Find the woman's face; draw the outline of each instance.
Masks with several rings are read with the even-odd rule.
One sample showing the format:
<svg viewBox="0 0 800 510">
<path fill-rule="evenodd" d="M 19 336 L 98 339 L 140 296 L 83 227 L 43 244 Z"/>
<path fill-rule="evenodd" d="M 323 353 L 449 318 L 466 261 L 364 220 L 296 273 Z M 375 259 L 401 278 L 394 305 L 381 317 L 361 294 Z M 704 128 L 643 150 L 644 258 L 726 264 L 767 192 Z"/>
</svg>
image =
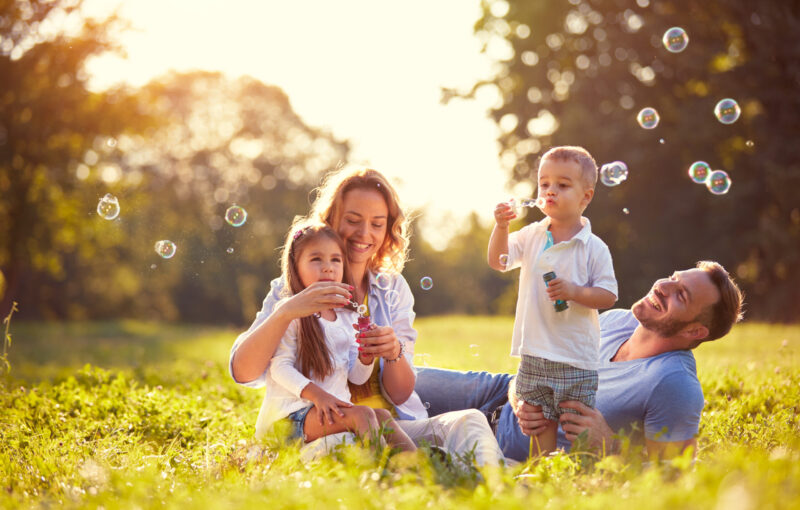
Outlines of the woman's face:
<svg viewBox="0 0 800 510">
<path fill-rule="evenodd" d="M 344 241 L 346 246 L 348 261 L 352 264 L 368 264 L 382 245 L 386 237 L 388 217 L 388 207 L 383 197 L 378 191 L 369 189 L 354 189 L 347 192 L 343 197 L 342 214 L 337 231 Z"/>
</svg>

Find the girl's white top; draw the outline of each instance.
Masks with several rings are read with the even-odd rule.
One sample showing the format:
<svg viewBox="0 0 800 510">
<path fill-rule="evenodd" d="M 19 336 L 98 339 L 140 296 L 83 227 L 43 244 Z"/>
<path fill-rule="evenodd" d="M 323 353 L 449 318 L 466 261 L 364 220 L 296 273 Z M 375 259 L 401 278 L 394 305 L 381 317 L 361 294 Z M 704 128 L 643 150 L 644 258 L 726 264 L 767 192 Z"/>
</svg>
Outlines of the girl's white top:
<svg viewBox="0 0 800 510">
<path fill-rule="evenodd" d="M 368 290 L 371 322 L 379 326 L 391 326 L 400 342 L 404 344 L 405 358 L 413 370 L 413 362 L 417 333 L 413 326 L 415 315 L 413 308 L 414 304 L 414 297 L 406 280 L 400 274 L 390 274 L 390 282 L 388 286 L 379 286 L 375 274 L 368 272 L 369 283 Z M 229 371 L 233 378 L 232 363 L 237 350 L 243 341 L 268 318 L 281 298 L 281 293 L 285 283 L 280 277 L 272 281 L 268 292 L 259 311 L 249 329 L 239 335 L 232 346 L 229 361 Z M 400 418 L 406 420 L 415 420 L 428 418 L 426 409 L 416 392 L 412 393 L 406 401 L 401 403 L 394 403 L 384 389 L 380 378 L 383 397 L 395 405 L 395 410 Z M 235 381 L 246 386 L 256 388 L 266 385 L 268 378 L 268 369 L 263 374 L 249 382 Z M 380 361 L 381 371 L 385 365 L 385 362 L 381 357 Z M 342 309 L 336 308 L 337 313 Z"/>
<path fill-rule="evenodd" d="M 352 311 L 341 309 L 336 311 L 336 320 L 330 321 L 323 318 L 318 319 L 330 354 L 334 372 L 323 380 L 311 374 L 311 378 L 306 377 L 299 371 L 298 348 L 299 320 L 292 321 L 282 339 L 267 372 L 265 397 L 260 410 L 256 425 L 256 436 L 260 437 L 275 422 L 302 408 L 310 406 L 312 402 L 300 397 L 302 390 L 312 382 L 338 399 L 349 402 L 351 398 L 347 383 L 348 379 L 355 384 L 362 384 L 367 381 L 372 371 L 372 364 L 364 365 L 358 359 L 357 344 L 355 340 L 356 332 L 352 325 L 357 319 L 357 315 Z"/>
</svg>

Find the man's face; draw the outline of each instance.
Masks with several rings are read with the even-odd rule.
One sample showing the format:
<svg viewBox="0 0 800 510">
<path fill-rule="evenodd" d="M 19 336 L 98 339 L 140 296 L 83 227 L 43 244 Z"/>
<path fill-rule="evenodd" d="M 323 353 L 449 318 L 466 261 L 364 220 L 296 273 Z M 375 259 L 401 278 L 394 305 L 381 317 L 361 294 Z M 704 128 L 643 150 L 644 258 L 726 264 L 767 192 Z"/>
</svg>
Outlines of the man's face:
<svg viewBox="0 0 800 510">
<path fill-rule="evenodd" d="M 696 321 L 699 315 L 710 306 L 716 303 L 720 298 L 719 292 L 705 271 L 696 268 L 688 270 L 675 272 L 670 278 L 661 279 L 656 281 L 648 294 L 633 305 L 632 310 L 634 315 L 644 328 L 655 332 L 664 337 L 671 337 L 677 335 L 687 326 Z"/>
</svg>

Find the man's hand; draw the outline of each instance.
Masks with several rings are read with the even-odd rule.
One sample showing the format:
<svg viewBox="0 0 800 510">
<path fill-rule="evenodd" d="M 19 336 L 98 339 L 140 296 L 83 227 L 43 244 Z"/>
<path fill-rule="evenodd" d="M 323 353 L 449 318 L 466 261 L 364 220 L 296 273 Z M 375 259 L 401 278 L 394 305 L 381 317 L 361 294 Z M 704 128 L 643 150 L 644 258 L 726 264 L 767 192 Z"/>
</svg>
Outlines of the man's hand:
<svg viewBox="0 0 800 510">
<path fill-rule="evenodd" d="M 607 449 L 611 448 L 614 433 L 608 425 L 601 413 L 597 410 L 577 401 L 564 401 L 559 403 L 559 407 L 571 409 L 576 411 L 580 414 L 568 413 L 562 413 L 559 419 L 562 429 L 565 433 L 566 439 L 572 442 L 582 433 L 586 431 L 589 446 L 599 448 L 605 444 Z"/>
<path fill-rule="evenodd" d="M 512 402 L 512 408 L 514 413 L 517 418 L 521 431 L 528 436 L 537 436 L 541 434 L 546 430 L 548 421 L 544 416 L 541 406 L 535 406 L 521 400 Z"/>
</svg>

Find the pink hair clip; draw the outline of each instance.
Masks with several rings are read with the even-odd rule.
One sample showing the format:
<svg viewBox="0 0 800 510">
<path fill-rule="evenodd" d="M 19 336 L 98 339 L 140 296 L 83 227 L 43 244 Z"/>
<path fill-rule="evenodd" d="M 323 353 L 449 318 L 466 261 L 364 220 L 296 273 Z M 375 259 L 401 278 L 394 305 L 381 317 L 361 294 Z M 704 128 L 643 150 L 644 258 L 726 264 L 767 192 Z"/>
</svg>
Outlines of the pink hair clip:
<svg viewBox="0 0 800 510">
<path fill-rule="evenodd" d="M 307 232 L 310 228 L 309 226 L 303 228 L 296 231 L 293 235 L 293 241 L 295 241 Z"/>
</svg>

